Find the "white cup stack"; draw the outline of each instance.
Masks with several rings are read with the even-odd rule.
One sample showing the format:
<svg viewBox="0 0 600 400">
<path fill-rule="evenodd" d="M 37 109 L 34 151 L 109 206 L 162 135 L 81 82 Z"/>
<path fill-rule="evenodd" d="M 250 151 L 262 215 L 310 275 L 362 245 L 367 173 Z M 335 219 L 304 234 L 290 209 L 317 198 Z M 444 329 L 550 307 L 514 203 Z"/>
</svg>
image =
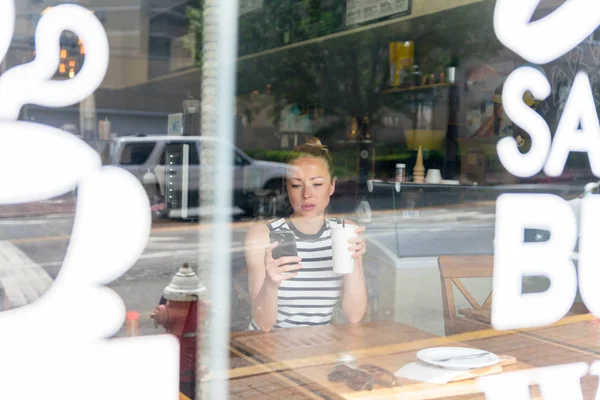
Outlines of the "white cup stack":
<svg viewBox="0 0 600 400">
<path fill-rule="evenodd" d="M 348 249 L 351 245 L 348 241 L 350 239 L 356 237 L 356 232 L 357 226 L 352 224 L 344 223 L 331 223 L 331 234 L 333 262 L 333 267 L 334 273 L 341 274 L 349 274 L 353 272 L 354 260 L 352 257 L 352 251 Z"/>
<path fill-rule="evenodd" d="M 426 183 L 436 184 L 440 183 L 442 179 L 441 175 L 441 171 L 438 169 L 429 169 L 427 172 L 425 180 Z"/>
</svg>

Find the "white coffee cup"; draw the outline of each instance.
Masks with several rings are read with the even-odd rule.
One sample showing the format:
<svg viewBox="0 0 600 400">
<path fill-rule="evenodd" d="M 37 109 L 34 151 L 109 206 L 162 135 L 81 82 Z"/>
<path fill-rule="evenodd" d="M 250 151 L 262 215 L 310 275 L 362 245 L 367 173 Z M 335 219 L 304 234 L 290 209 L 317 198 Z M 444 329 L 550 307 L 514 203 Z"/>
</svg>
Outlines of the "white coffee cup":
<svg viewBox="0 0 600 400">
<path fill-rule="evenodd" d="M 333 259 L 333 272 L 339 274 L 349 274 L 353 272 L 354 262 L 356 261 L 352 258 L 353 252 L 348 248 L 352 245 L 348 241 L 356 236 L 356 230 L 358 226 L 350 224 L 332 223 L 331 226 L 331 235 Z"/>
<path fill-rule="evenodd" d="M 436 184 L 440 183 L 442 179 L 441 176 L 441 171 L 438 169 L 429 169 L 427 172 L 426 178 L 425 179 L 426 183 L 431 183 Z"/>
</svg>

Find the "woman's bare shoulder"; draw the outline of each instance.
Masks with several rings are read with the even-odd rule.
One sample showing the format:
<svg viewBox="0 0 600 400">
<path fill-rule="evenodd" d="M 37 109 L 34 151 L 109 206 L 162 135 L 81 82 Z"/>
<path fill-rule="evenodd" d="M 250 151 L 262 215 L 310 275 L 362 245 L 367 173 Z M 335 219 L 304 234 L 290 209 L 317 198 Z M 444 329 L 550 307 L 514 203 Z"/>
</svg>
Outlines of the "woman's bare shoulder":
<svg viewBox="0 0 600 400">
<path fill-rule="evenodd" d="M 260 242 L 264 241 L 268 241 L 269 233 L 269 229 L 265 223 L 257 223 L 250 227 L 246 235 L 246 241 Z"/>
</svg>

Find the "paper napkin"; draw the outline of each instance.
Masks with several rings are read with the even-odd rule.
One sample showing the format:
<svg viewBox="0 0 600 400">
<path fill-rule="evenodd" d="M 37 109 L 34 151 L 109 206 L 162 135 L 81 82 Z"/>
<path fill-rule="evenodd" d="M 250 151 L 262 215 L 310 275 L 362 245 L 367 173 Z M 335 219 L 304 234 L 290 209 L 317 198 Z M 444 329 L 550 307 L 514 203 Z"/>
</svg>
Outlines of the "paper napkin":
<svg viewBox="0 0 600 400">
<path fill-rule="evenodd" d="M 448 369 L 427 364 L 419 361 L 407 364 L 395 372 L 395 376 L 416 381 L 438 384 L 444 384 L 448 383 L 453 379 L 465 373 L 466 370 Z"/>
</svg>

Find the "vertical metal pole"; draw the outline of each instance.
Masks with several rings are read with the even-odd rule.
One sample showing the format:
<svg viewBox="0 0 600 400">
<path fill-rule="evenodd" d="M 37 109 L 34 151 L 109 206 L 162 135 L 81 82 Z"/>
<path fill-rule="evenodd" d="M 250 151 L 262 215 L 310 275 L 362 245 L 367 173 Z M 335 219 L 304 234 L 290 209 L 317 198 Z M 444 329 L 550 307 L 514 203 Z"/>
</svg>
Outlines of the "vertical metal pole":
<svg viewBox="0 0 600 400">
<path fill-rule="evenodd" d="M 230 253 L 231 243 L 232 176 L 233 154 L 230 144 L 234 142 L 234 103 L 238 31 L 238 0 L 204 0 L 204 42 L 203 49 L 201 116 L 202 136 L 212 137 L 219 140 L 203 142 L 200 157 L 200 202 L 201 218 L 199 239 L 202 249 L 199 253 L 199 277 L 207 283 L 208 297 L 211 306 L 208 318 L 207 331 L 203 333 L 201 363 L 210 371 L 210 379 L 203 379 L 196 392 L 196 399 L 228 399 L 228 385 L 227 381 L 229 346 L 231 275 Z"/>
<path fill-rule="evenodd" d="M 190 145 L 184 143 L 183 148 L 182 171 L 182 186 L 181 217 L 186 219 L 188 216 L 188 209 L 189 187 L 189 149 Z"/>
<path fill-rule="evenodd" d="M 398 228 L 398 219 L 396 201 L 396 192 L 400 193 L 401 191 L 401 183 L 396 182 L 392 188 L 392 195 L 394 215 L 395 234 L 396 238 L 396 254 L 399 259 L 401 257 L 400 250 L 400 242 Z"/>
</svg>

